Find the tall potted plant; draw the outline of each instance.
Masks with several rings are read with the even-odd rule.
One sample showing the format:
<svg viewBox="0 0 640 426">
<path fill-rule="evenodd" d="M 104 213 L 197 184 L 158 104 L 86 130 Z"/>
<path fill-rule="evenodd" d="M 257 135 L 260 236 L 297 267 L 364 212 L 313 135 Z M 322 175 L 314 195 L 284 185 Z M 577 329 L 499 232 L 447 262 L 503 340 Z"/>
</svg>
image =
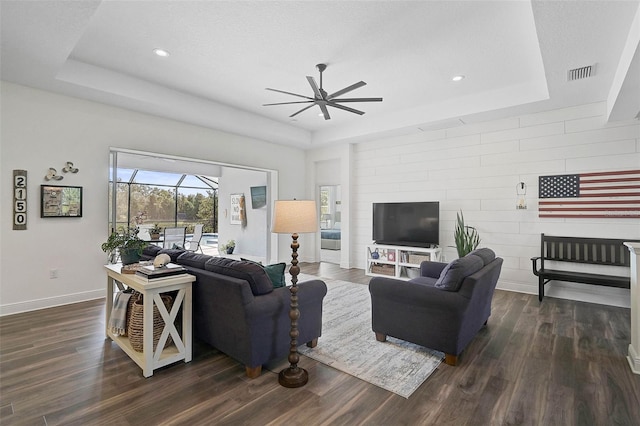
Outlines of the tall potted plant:
<svg viewBox="0 0 640 426">
<path fill-rule="evenodd" d="M 474 227 L 468 226 L 465 225 L 462 210 L 457 215 L 457 219 L 454 234 L 454 238 L 458 255 L 461 258 L 475 249 L 479 246 L 480 238 L 478 232 Z"/>
<path fill-rule="evenodd" d="M 102 250 L 109 255 L 109 260 L 112 264 L 116 260 L 119 253 L 123 265 L 139 262 L 142 252 L 148 243 L 137 237 L 139 230 L 137 227 L 129 228 L 121 227 L 116 230 L 112 231 L 107 240 L 101 246 Z"/>
</svg>

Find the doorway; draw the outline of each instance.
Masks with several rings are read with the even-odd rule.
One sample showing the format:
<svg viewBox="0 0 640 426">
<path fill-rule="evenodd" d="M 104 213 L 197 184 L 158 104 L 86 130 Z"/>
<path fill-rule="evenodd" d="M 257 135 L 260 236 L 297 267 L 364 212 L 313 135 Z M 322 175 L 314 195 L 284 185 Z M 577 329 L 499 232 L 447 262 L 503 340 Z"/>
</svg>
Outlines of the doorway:
<svg viewBox="0 0 640 426">
<path fill-rule="evenodd" d="M 321 252 L 320 261 L 325 262 L 340 264 L 341 250 L 341 196 L 340 185 L 324 185 L 319 187 L 320 212 Z"/>
</svg>

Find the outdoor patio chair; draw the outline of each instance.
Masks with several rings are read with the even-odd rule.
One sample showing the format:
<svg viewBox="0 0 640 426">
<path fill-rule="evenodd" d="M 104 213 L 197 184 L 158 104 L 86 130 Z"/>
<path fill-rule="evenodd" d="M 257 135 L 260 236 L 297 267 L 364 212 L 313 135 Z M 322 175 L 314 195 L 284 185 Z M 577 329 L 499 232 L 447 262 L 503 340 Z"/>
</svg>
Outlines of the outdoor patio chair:
<svg viewBox="0 0 640 426">
<path fill-rule="evenodd" d="M 185 247 L 189 251 L 195 252 L 199 249 L 202 253 L 201 241 L 203 234 L 203 224 L 196 224 L 195 226 L 193 235 L 191 239 Z"/>
<path fill-rule="evenodd" d="M 185 248 L 186 227 L 167 227 L 164 231 L 163 248 L 167 249 L 178 248 Z"/>
</svg>

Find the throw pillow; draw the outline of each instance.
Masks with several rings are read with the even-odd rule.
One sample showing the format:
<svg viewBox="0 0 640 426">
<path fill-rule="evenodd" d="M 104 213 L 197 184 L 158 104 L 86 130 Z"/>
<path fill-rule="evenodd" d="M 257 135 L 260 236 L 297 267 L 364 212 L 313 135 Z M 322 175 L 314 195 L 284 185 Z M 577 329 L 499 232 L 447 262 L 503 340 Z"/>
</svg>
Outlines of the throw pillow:
<svg viewBox="0 0 640 426">
<path fill-rule="evenodd" d="M 272 283 L 274 288 L 277 288 L 286 286 L 285 274 L 284 274 L 286 267 L 286 263 L 279 263 L 263 266 L 264 269 L 270 279 Z"/>
<path fill-rule="evenodd" d="M 264 269 L 272 283 L 274 288 L 277 288 L 286 286 L 286 282 L 284 272 L 286 268 L 286 263 L 279 263 L 265 266 L 260 262 L 253 261 L 249 259 L 241 258 L 242 261 L 253 262 L 259 265 Z"/>
<path fill-rule="evenodd" d="M 444 268 L 435 284 L 435 287 L 447 291 L 458 291 L 464 278 L 478 271 L 483 268 L 484 264 L 480 257 L 473 255 L 469 255 L 455 260 L 450 263 Z"/>
</svg>

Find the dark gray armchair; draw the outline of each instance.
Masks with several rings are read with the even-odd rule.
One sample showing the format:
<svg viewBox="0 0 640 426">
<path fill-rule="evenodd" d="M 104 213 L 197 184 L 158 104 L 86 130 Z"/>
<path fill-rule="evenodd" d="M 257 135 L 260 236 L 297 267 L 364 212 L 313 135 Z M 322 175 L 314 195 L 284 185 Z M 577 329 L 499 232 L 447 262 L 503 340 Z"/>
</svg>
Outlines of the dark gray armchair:
<svg viewBox="0 0 640 426">
<path fill-rule="evenodd" d="M 445 353 L 445 362 L 450 365 L 456 365 L 460 354 L 486 323 L 491 313 L 491 301 L 501 270 L 503 259 L 495 256 L 493 250 L 482 248 L 448 264 L 439 262 L 421 262 L 421 277 L 406 281 L 382 277 L 373 277 L 369 283 L 372 305 L 372 328 L 378 341 L 384 342 L 389 335 L 407 341 Z"/>
</svg>

